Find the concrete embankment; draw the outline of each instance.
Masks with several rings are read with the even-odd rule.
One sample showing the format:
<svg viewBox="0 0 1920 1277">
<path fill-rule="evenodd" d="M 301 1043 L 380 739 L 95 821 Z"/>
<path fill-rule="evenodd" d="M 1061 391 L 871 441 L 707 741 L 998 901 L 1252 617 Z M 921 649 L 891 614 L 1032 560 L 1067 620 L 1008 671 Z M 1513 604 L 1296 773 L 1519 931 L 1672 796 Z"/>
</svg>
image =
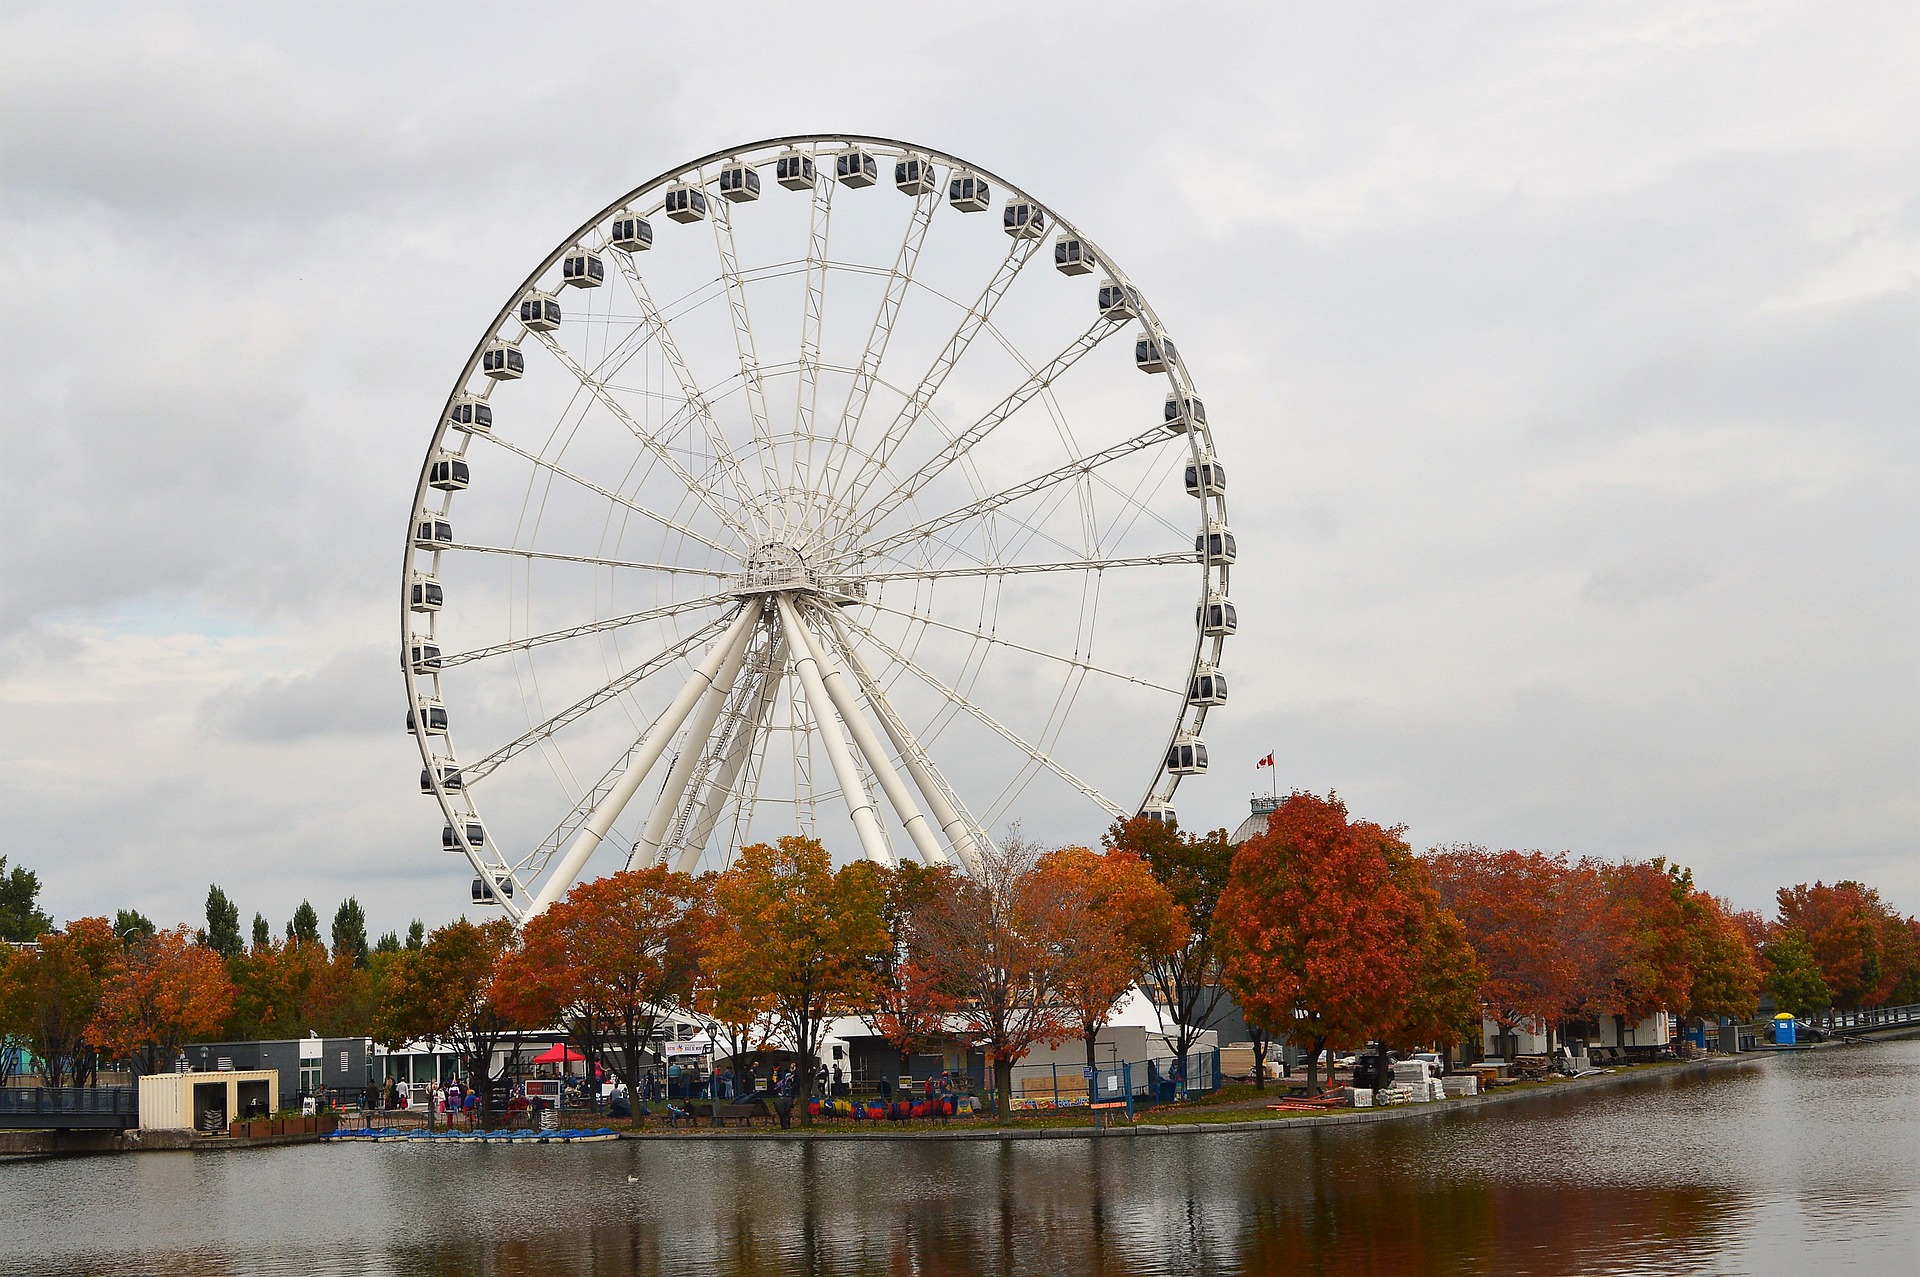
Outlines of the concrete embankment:
<svg viewBox="0 0 1920 1277">
<path fill-rule="evenodd" d="M 202 1137 L 188 1131 L 86 1131 L 0 1130 L 0 1157 L 70 1156 L 138 1152 L 178 1151 L 215 1152 L 284 1145 L 317 1143 L 322 1138 L 316 1134 L 279 1135 L 254 1138 Z"/>
</svg>

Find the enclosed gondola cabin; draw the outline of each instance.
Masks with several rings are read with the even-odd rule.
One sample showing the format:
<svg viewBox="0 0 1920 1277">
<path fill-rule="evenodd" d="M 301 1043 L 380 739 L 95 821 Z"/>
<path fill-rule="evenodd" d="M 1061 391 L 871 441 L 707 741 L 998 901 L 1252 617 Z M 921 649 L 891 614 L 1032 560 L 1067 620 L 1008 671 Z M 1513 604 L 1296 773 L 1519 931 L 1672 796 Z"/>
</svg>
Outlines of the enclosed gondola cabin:
<svg viewBox="0 0 1920 1277">
<path fill-rule="evenodd" d="M 407 714 L 406 722 L 408 734 L 444 735 L 448 730 L 448 715 L 443 703 L 436 698 L 424 697 Z"/>
<path fill-rule="evenodd" d="M 1197 624 L 1203 634 L 1209 637 L 1225 637 L 1234 635 L 1237 631 L 1237 609 L 1226 596 L 1218 592 L 1210 592 L 1207 601 L 1197 609 Z"/>
<path fill-rule="evenodd" d="M 1227 701 L 1227 683 L 1225 675 L 1209 664 L 1201 662 L 1191 677 L 1188 693 L 1188 704 L 1196 706 L 1213 706 L 1224 705 Z"/>
<path fill-rule="evenodd" d="M 836 156 L 836 180 L 849 187 L 860 188 L 872 186 L 877 180 L 877 163 L 873 154 L 860 150 L 853 150 Z"/>
<path fill-rule="evenodd" d="M 605 275 L 604 260 L 597 254 L 581 250 L 566 255 L 562 261 L 562 281 L 564 285 L 580 288 L 598 288 L 604 283 Z"/>
<path fill-rule="evenodd" d="M 894 172 L 895 185 L 901 192 L 916 196 L 932 193 L 938 190 L 939 178 L 933 162 L 925 157 L 909 156 L 896 162 Z"/>
<path fill-rule="evenodd" d="M 487 433 L 491 430 L 493 418 L 490 406 L 485 400 L 465 394 L 456 397 L 449 411 L 448 422 L 453 428 L 468 432 Z"/>
<path fill-rule="evenodd" d="M 491 887 L 485 876 L 476 876 L 472 883 L 472 902 L 477 905 L 494 905 L 514 897 L 514 880 L 509 874 L 494 875 Z"/>
<path fill-rule="evenodd" d="M 682 183 L 669 187 L 664 196 L 663 208 L 669 218 L 684 224 L 706 219 L 707 213 L 707 200 L 704 191 L 697 187 Z"/>
<path fill-rule="evenodd" d="M 441 583 L 430 574 L 416 573 L 409 587 L 409 608 L 416 613 L 434 612 L 441 609 L 444 603 L 444 592 Z"/>
<path fill-rule="evenodd" d="M 459 767 L 451 759 L 434 759 L 434 765 L 423 770 L 420 775 L 421 793 L 428 794 L 435 792 L 435 779 L 437 774 L 440 789 L 457 791 L 463 789 L 463 779 Z"/>
<path fill-rule="evenodd" d="M 1199 425 L 1205 425 L 1207 420 L 1204 404 L 1198 398 L 1178 393 L 1170 393 L 1164 401 L 1163 424 L 1170 433 L 1187 433 Z"/>
<path fill-rule="evenodd" d="M 735 163 L 722 167 L 717 184 L 721 196 L 731 202 L 740 203 L 758 200 L 761 190 L 761 180 L 756 169 L 750 165 Z"/>
<path fill-rule="evenodd" d="M 1184 776 L 1206 773 L 1208 767 L 1207 746 L 1196 736 L 1190 733 L 1182 733 L 1170 747 L 1167 759 L 1167 770 L 1173 774 Z"/>
<path fill-rule="evenodd" d="M 414 542 L 415 549 L 438 551 L 452 545 L 454 540 L 450 522 L 443 517 L 427 513 L 423 513 L 416 518 Z"/>
<path fill-rule="evenodd" d="M 465 838 L 465 845 L 477 850 L 484 847 L 486 839 L 484 827 L 479 821 L 470 819 L 463 823 Z M 443 829 L 443 851 L 458 852 L 464 850 L 461 839 L 461 829 L 452 824 L 444 824 Z"/>
<path fill-rule="evenodd" d="M 811 156 L 800 152 L 788 152 L 778 157 L 775 166 L 777 183 L 790 190 L 808 190 L 815 186 L 817 179 L 815 162 Z"/>
<path fill-rule="evenodd" d="M 409 647 L 408 660 L 413 673 L 417 675 L 427 675 L 437 673 L 442 667 L 442 655 L 440 647 L 436 644 L 428 641 L 416 640 Z"/>
<path fill-rule="evenodd" d="M 1003 211 L 1003 229 L 1007 235 L 1016 239 L 1040 238 L 1045 234 L 1046 224 L 1044 211 L 1036 204 L 1023 198 L 1015 197 L 1008 200 Z"/>
<path fill-rule="evenodd" d="M 1206 531 L 1196 535 L 1195 550 L 1208 564 L 1233 564 L 1237 558 L 1237 542 L 1235 536 L 1224 524 L 1210 520 Z"/>
<path fill-rule="evenodd" d="M 1185 487 L 1190 496 L 1198 498 L 1224 495 L 1226 491 L 1226 478 L 1223 465 L 1209 453 L 1203 453 L 1198 461 L 1189 461 L 1185 468 Z"/>
<path fill-rule="evenodd" d="M 1165 372 L 1169 364 L 1175 360 L 1176 353 L 1172 342 L 1165 337 L 1148 334 L 1137 339 L 1135 349 L 1135 364 L 1141 371 L 1152 374 Z"/>
<path fill-rule="evenodd" d="M 465 490 L 470 485 L 470 465 L 464 458 L 442 452 L 436 456 L 429 468 L 428 485 L 437 490 L 449 492 Z"/>
<path fill-rule="evenodd" d="M 545 332 L 556 330 L 562 322 L 562 311 L 557 299 L 551 294 L 536 291 L 529 294 L 521 303 L 519 314 L 521 324 L 530 331 Z"/>
<path fill-rule="evenodd" d="M 653 241 L 653 233 L 649 220 L 630 212 L 622 212 L 611 223 L 609 241 L 614 248 L 630 253 L 644 251 L 651 248 Z"/>
<path fill-rule="evenodd" d="M 1140 808 L 1138 816 L 1158 824 L 1170 826 L 1177 824 L 1176 811 L 1171 804 L 1157 800 L 1151 800 Z"/>
<path fill-rule="evenodd" d="M 517 379 L 523 377 L 525 367 L 523 354 L 515 345 L 496 339 L 484 348 L 482 358 L 482 370 L 485 376 L 497 381 Z"/>
<path fill-rule="evenodd" d="M 983 212 L 989 208 L 991 197 L 991 187 L 985 179 L 970 173 L 959 173 L 952 178 L 949 185 L 949 201 L 951 206 L 962 212 Z"/>
<path fill-rule="evenodd" d="M 1067 276 L 1078 276 L 1091 273 L 1097 267 L 1097 261 L 1084 241 L 1075 236 L 1062 234 L 1056 241 L 1054 248 L 1054 263 L 1057 270 Z"/>
<path fill-rule="evenodd" d="M 1140 295 L 1133 286 L 1108 279 L 1100 286 L 1097 296 L 1097 306 L 1102 317 L 1111 320 L 1123 320 L 1138 316 L 1140 309 Z"/>
</svg>

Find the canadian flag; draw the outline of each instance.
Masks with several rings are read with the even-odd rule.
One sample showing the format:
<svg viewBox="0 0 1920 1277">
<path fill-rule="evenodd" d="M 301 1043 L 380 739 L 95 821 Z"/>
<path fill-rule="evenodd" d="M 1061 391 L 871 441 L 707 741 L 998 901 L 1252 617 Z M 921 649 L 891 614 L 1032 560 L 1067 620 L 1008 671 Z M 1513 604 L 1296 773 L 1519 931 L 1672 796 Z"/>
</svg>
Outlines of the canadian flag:
<svg viewBox="0 0 1920 1277">
<path fill-rule="evenodd" d="M 1273 752 L 1269 754 L 1259 760 L 1256 764 L 1256 768 L 1270 768 L 1275 765 Z"/>
</svg>

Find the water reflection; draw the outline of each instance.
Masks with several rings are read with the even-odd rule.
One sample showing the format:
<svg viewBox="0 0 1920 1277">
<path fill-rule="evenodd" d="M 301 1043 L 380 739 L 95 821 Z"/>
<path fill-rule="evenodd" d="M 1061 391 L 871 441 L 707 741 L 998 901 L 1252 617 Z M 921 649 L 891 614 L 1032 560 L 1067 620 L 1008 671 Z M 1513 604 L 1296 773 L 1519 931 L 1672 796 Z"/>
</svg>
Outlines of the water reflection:
<svg viewBox="0 0 1920 1277">
<path fill-rule="evenodd" d="M 50 1273 L 398 1273 L 565 1277 L 636 1273 L 1134 1275 L 1244 1273 L 1713 1273 L 1907 1266 L 1920 1225 L 1920 1042 L 1773 1059 L 1727 1073 L 1646 1079 L 1629 1090 L 1564 1097 L 1475 1114 L 1298 1134 L 1007 1143 L 627 1143 L 570 1148 L 337 1146 L 194 1156 L 159 1155 L 0 1166 L 0 1209 L 14 1226 L 0 1233 L 0 1270 Z"/>
</svg>

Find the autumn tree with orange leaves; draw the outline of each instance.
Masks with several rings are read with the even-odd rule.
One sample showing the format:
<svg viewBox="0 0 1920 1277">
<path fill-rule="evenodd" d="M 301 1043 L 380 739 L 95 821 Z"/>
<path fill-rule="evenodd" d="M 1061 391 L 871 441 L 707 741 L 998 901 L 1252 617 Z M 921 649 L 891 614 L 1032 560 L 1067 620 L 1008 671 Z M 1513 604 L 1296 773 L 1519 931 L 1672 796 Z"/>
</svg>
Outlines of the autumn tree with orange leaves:
<svg viewBox="0 0 1920 1277">
<path fill-rule="evenodd" d="M 497 967 L 489 997 L 507 1018 L 521 1024 L 564 1024 L 577 1042 L 590 1043 L 604 1032 L 616 1047 L 609 1062 L 633 1094 L 640 1094 L 651 1037 L 669 1009 L 689 999 L 699 964 L 703 922 L 699 891 L 690 876 L 657 867 L 625 871 L 575 885 L 565 897 L 526 923 L 519 948 L 508 952 Z"/>
<path fill-rule="evenodd" d="M 804 1083 L 813 1079 L 823 1028 L 834 1017 L 859 1013 L 872 1003 L 876 959 L 891 943 L 882 913 L 885 891 L 877 865 L 860 861 L 835 871 L 823 846 L 815 839 L 789 835 L 776 845 L 756 844 L 741 849 L 732 865 L 713 882 L 714 926 L 709 929 L 704 960 L 716 983 L 744 1000 L 764 1004 L 780 1026 Z M 803 1124 L 811 1123 L 806 1105 L 798 1105 Z"/>
<path fill-rule="evenodd" d="M 1097 1067 L 1096 1040 L 1119 1001 L 1141 976 L 1151 957 L 1183 947 L 1188 938 L 1187 922 L 1171 894 L 1140 857 L 1117 849 L 1101 855 L 1082 847 L 1067 847 L 1040 856 L 1025 889 L 1042 944 L 1046 946 L 1058 995 L 1073 1011 L 1089 1068 Z"/>
<path fill-rule="evenodd" d="M 1904 984 L 1912 991 L 1920 982 L 1920 928 L 1883 902 L 1876 890 L 1856 881 L 1841 881 L 1830 885 L 1820 882 L 1779 889 L 1777 928 L 1800 932 L 1811 951 L 1836 1007 L 1848 1010 L 1887 1004 Z"/>
<path fill-rule="evenodd" d="M 1223 829 L 1196 836 L 1179 830 L 1175 824 L 1139 816 L 1112 824 L 1104 838 L 1107 849 L 1137 855 L 1169 892 L 1187 924 L 1178 944 L 1149 955 L 1143 973 L 1146 987 L 1173 1020 L 1174 1054 L 1183 1060 L 1214 1019 L 1225 989 L 1213 922 L 1220 899 L 1229 881 L 1235 850 Z"/>
<path fill-rule="evenodd" d="M 1215 919 L 1226 981 L 1249 1017 L 1309 1048 L 1308 1084 L 1316 1087 L 1319 1056 L 1329 1042 L 1363 1042 L 1389 1035 L 1403 1020 L 1411 997 L 1427 919 L 1418 885 L 1419 865 L 1397 829 L 1350 820 L 1339 799 L 1295 792 L 1271 815 L 1267 832 L 1247 840 L 1237 849 Z"/>
<path fill-rule="evenodd" d="M 41 934 L 36 948 L 13 955 L 0 982 L 0 1035 L 25 1042 L 40 1064 L 43 1081 L 50 1087 L 84 1084 L 96 1070 L 97 1054 L 92 1034 L 105 982 L 121 952 L 121 942 L 108 918 L 94 917 L 72 920 L 64 931 Z"/>
<path fill-rule="evenodd" d="M 413 1040 L 431 1040 L 446 1046 L 459 1058 L 464 1075 L 476 1085 L 493 1080 L 492 1064 L 496 1045 L 522 1025 L 492 999 L 494 970 L 518 946 L 519 934 L 511 921 L 499 918 L 478 925 L 463 918 L 430 932 L 421 948 L 391 954 L 372 1027 L 374 1039 L 392 1047 Z M 481 1087 L 482 1114 L 490 1119 L 489 1088 Z"/>
<path fill-rule="evenodd" d="M 104 1051 L 134 1061 L 137 1072 L 149 1074 L 170 1069 L 182 1045 L 197 1038 L 212 1037 L 221 1031 L 231 1009 L 235 990 L 220 955 L 196 943 L 192 927 L 180 926 L 127 942 L 111 967 L 102 992 L 92 1035 Z"/>
</svg>

